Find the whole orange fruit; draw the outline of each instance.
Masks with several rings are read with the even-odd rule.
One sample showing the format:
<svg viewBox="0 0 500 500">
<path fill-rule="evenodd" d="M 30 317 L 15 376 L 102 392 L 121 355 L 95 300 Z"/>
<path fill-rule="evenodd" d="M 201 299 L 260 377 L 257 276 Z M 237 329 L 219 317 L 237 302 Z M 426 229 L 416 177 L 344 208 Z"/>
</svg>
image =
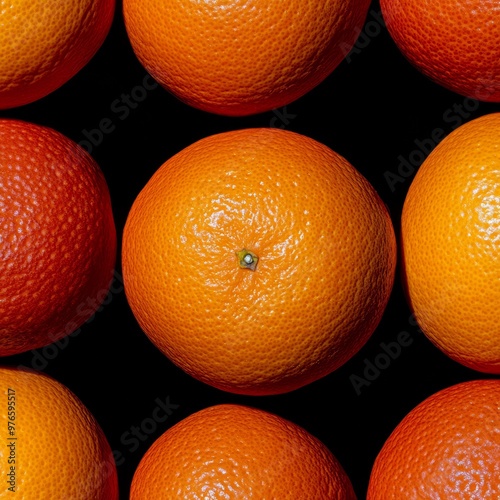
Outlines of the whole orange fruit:
<svg viewBox="0 0 500 500">
<path fill-rule="evenodd" d="M 500 496 L 500 380 L 476 380 L 457 384 L 433 394 L 408 413 L 392 433 L 383 446 L 374 463 L 369 482 L 367 500 L 445 499 L 450 500 L 497 500 Z"/>
<path fill-rule="evenodd" d="M 110 198 L 106 181 L 98 165 L 80 146 L 53 129 L 17 120 L 0 119 L 0 356 L 10 355 L 45 346 L 73 332 L 94 314 L 106 297 L 113 274 L 116 255 L 116 235 Z"/>
<path fill-rule="evenodd" d="M 148 72 L 164 87 L 181 100 L 194 107 L 217 114 L 241 116 L 262 112 L 283 106 L 300 97 L 322 82 L 340 63 L 352 47 L 363 26 L 370 0 L 218 0 L 207 2 L 195 2 L 184 0 L 124 0 L 123 9 L 126 28 L 133 50 Z"/>
<path fill-rule="evenodd" d="M 44 0 L 6 0 L 0 9 L 0 109 L 10 108 L 30 103 L 43 97 L 60 87 L 84 67 L 99 49 L 108 34 L 112 22 L 115 5 L 115 0 L 59 0 L 48 2 Z"/>
<path fill-rule="evenodd" d="M 245 499 L 329 499 L 356 500 L 350 480 L 341 465 L 324 444 L 301 427 L 276 415 L 246 406 L 225 404 L 206 408 L 189 416 L 169 429 L 156 440 L 143 457 L 133 477 L 130 500 L 220 498 Z"/>
<path fill-rule="evenodd" d="M 484 101 L 500 102 L 500 18 L 498 14 L 500 7 L 500 0 L 380 0 L 381 10 L 388 30 L 403 55 L 420 71 L 434 81 L 448 89 L 467 97 Z"/>
<path fill-rule="evenodd" d="M 30 499 L 117 500 L 118 496 L 117 471 L 110 446 L 98 422 L 78 398 L 65 386 L 45 374 L 9 367 L 0 367 L 0 383 L 3 400 L 0 410 L 0 419 L 4 436 L 0 464 L 4 497 L 16 492 L 19 498 Z"/>
<path fill-rule="evenodd" d="M 392 288 L 396 257 L 395 235 L 387 209 L 368 181 L 344 158 L 311 138 L 285 130 L 260 128 L 227 132 L 205 138 L 189 146 L 164 163 L 136 198 L 124 227 L 122 255 L 123 275 L 126 295 L 139 324 L 155 345 L 175 363 L 195 378 L 220 389 L 243 394 L 274 394 L 293 390 L 328 374 L 351 358 L 365 343 L 379 323 Z"/>
<path fill-rule="evenodd" d="M 409 189 L 402 211 L 401 238 L 403 273 L 409 303 L 422 330 L 431 341 L 452 359 L 470 368 L 484 372 L 500 373 L 500 236 L 500 113 L 494 113 L 472 120 L 452 132 L 432 151 L 419 169 Z"/>
</svg>

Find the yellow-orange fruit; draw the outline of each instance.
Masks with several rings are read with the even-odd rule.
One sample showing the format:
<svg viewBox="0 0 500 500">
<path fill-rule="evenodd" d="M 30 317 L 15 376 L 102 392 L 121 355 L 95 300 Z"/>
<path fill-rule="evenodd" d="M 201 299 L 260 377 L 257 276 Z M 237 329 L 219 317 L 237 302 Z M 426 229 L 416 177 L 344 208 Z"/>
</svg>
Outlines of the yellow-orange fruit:
<svg viewBox="0 0 500 500">
<path fill-rule="evenodd" d="M 433 150 L 419 169 L 409 189 L 402 211 L 401 237 L 403 273 L 409 302 L 418 323 L 428 338 L 449 357 L 470 368 L 489 373 L 500 373 L 500 226 L 500 113 L 493 113 L 468 122 L 452 132 Z"/>
<path fill-rule="evenodd" d="M 0 109 L 12 108 L 33 102 L 52 92 L 68 81 L 87 64 L 104 42 L 112 23 L 115 6 L 115 0 L 62 0 L 48 2 L 44 0 L 7 0 L 0 4 Z"/>
<path fill-rule="evenodd" d="M 78 398 L 63 384 L 42 373 L 4 366 L 0 368 L 0 390 L 3 400 L 0 410 L 0 424 L 3 430 L 4 440 L 0 454 L 0 472 L 2 479 L 2 497 L 7 498 L 11 496 L 27 499 L 118 500 L 117 471 L 110 446 L 98 422 Z"/>
<path fill-rule="evenodd" d="M 324 80 L 340 63 L 349 52 L 363 26 L 370 2 L 366 0 L 238 0 L 218 0 L 207 2 L 197 2 L 182 0 L 124 0 L 123 7 L 125 23 L 132 47 L 139 60 L 159 83 L 187 104 L 206 111 L 226 115 L 247 115 L 262 112 L 283 106 L 300 97 Z"/>
</svg>

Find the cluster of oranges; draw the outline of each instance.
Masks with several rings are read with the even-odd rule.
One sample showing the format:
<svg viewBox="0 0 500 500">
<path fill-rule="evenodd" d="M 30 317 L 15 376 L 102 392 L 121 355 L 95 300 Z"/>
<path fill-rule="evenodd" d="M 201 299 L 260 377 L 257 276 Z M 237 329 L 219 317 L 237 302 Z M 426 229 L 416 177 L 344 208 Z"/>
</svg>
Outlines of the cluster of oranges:
<svg viewBox="0 0 500 500">
<path fill-rule="evenodd" d="M 453 131 L 428 156 L 412 182 L 402 210 L 401 231 L 398 239 L 386 206 L 373 187 L 349 161 L 316 140 L 294 132 L 270 128 L 234 130 L 200 139 L 166 161 L 145 185 L 130 208 L 121 242 L 125 294 L 135 318 L 152 343 L 182 370 L 210 386 L 239 395 L 275 395 L 293 391 L 330 374 L 358 353 L 379 325 L 393 289 L 398 257 L 408 304 L 426 337 L 450 358 L 489 377 L 458 384 L 430 396 L 407 415 L 390 436 L 374 462 L 367 499 L 442 498 L 500 499 L 500 350 L 500 112 L 472 120 Z M 91 154 L 54 129 L 19 120 L 0 119 L 0 356 L 9 356 L 48 345 L 76 331 L 102 304 L 112 280 L 118 243 L 107 182 Z M 290 103 L 310 91 L 335 70 L 355 42 L 368 12 L 370 0 L 244 0 L 185 1 L 123 0 L 123 18 L 134 53 L 152 77 L 181 101 L 206 112 L 237 117 L 264 112 Z M 322 442 L 292 422 L 249 406 L 217 405 L 198 411 L 166 431 L 148 450 L 135 472 L 130 493 L 131 500 L 193 498 L 355 499 L 354 487 L 342 466 Z M 25 498 L 118 499 L 117 471 L 107 437 L 81 401 L 62 384 L 44 374 L 3 366 L 0 377 L 5 402 L 0 411 L 8 446 L 0 454 L 3 488 Z M 64 84 L 90 61 L 108 34 L 116 7 L 113 0 L 75 0 L 48 4 L 40 1 L 10 0 L 0 11 L 0 110 L 38 101 Z M 387 29 L 406 58 L 432 80 L 461 95 L 483 101 L 500 102 L 500 1 L 438 0 L 431 6 L 415 0 L 380 0 Z"/>
</svg>

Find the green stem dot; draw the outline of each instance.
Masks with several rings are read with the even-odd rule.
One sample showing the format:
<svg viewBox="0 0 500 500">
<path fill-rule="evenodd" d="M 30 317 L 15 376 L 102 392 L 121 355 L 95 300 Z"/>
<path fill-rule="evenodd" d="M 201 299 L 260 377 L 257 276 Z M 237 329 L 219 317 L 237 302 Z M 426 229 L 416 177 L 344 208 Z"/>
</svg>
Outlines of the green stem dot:
<svg viewBox="0 0 500 500">
<path fill-rule="evenodd" d="M 247 269 L 252 270 L 250 271 L 255 271 L 259 258 L 256 254 L 249 250 L 244 248 L 236 253 L 236 254 L 240 268 Z"/>
</svg>

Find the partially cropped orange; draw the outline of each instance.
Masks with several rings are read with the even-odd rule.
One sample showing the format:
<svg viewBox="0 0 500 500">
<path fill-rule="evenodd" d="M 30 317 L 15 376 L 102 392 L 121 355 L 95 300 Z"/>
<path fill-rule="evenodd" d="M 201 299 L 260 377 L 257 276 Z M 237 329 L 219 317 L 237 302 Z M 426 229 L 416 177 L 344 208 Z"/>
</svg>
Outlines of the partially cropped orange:
<svg viewBox="0 0 500 500">
<path fill-rule="evenodd" d="M 69 80 L 87 64 L 104 42 L 111 26 L 116 0 L 57 0 L 48 2 L 44 0 L 7 0 L 0 4 L 0 109 L 16 107 L 33 102 L 51 93 Z"/>
<path fill-rule="evenodd" d="M 276 415 L 246 406 L 225 404 L 209 407 L 189 416 L 168 430 L 156 440 L 143 457 L 134 475 L 131 488 L 130 500 L 156 500 L 216 498 L 235 499 L 253 499 L 352 500 L 356 498 L 351 482 L 341 465 L 324 444 L 301 427 Z"/>
<path fill-rule="evenodd" d="M 363 346 L 379 323 L 390 294 L 394 276 L 396 249 L 393 227 L 386 207 L 368 181 L 345 159 L 324 145 L 310 138 L 286 130 L 261 128 L 227 132 L 205 138 L 189 146 L 165 162 L 152 177 L 134 202 L 125 225 L 122 252 L 123 274 L 126 295 L 139 324 L 155 345 L 176 364 L 197 379 L 221 389 L 242 394 L 274 394 L 293 390 L 328 374 L 346 362 Z"/>
<path fill-rule="evenodd" d="M 75 394 L 62 384 L 46 374 L 9 367 L 0 367 L 0 390 L 3 400 L 0 410 L 0 421 L 3 431 L 3 439 L 0 464 L 0 471 L 2 478 L 2 497 L 7 498 L 11 496 L 26 499 L 118 500 L 117 472 L 112 452 L 105 435 L 94 417 Z"/>
<path fill-rule="evenodd" d="M 404 56 L 420 71 L 435 82 L 450 90 L 473 99 L 500 103 L 500 0 L 381 0 L 380 5 L 387 29 Z"/>
<path fill-rule="evenodd" d="M 404 278 L 410 305 L 422 330 L 433 343 L 454 360 L 470 368 L 484 372 L 500 374 L 500 113 L 494 113 L 472 120 L 452 132 L 433 150 L 421 166 L 410 187 L 403 207 L 401 233 Z"/>
<path fill-rule="evenodd" d="M 116 235 L 110 197 L 106 181 L 100 168 L 87 152 L 67 137 L 50 128 L 17 120 L 0 119 L 0 356 L 16 354 L 45 346 L 73 332 L 94 314 L 106 297 L 113 274 L 116 255 Z"/>
<path fill-rule="evenodd" d="M 366 0 L 219 0 L 200 2 L 185 0 L 123 0 L 125 24 L 133 50 L 148 72 L 164 87 L 181 100 L 194 107 L 217 114 L 239 116 L 262 112 L 283 106 L 299 98 L 323 81 L 341 62 L 353 46 L 363 26 L 370 2 Z"/>
<path fill-rule="evenodd" d="M 391 434 L 383 446 L 374 463 L 369 482 L 367 500 L 445 499 L 450 500 L 497 500 L 500 495 L 500 380 L 476 380 L 457 384 L 433 394 L 408 413 Z"/>
</svg>

